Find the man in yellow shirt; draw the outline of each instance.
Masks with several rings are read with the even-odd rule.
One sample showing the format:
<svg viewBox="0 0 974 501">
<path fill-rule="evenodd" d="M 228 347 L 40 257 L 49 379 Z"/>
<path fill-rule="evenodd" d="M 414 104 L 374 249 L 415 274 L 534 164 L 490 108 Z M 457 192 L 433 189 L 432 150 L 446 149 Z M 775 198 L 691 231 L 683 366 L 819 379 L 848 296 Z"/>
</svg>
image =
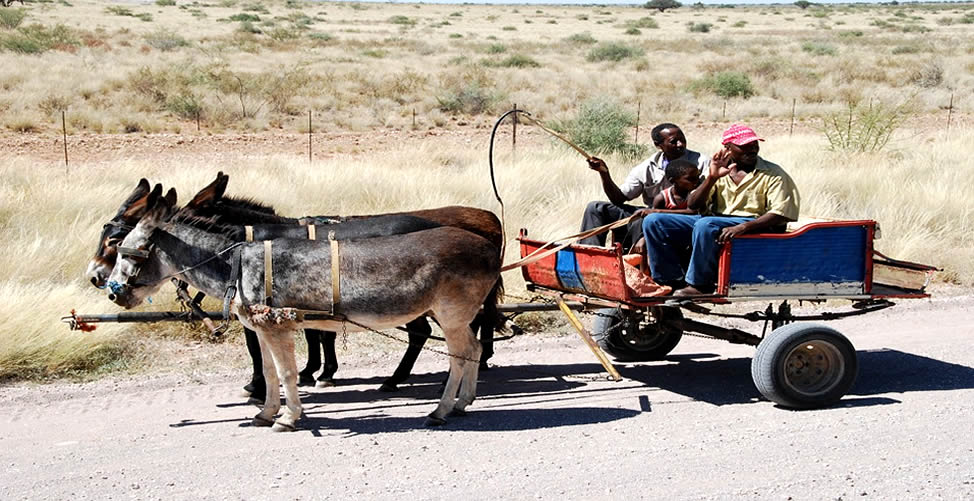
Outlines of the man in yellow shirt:
<svg viewBox="0 0 974 501">
<path fill-rule="evenodd" d="M 799 208 L 799 193 L 792 180 L 782 168 L 758 156 L 760 139 L 750 127 L 735 124 L 723 132 L 722 141 L 724 148 L 712 156 L 708 175 L 699 187 L 689 195 L 688 207 L 699 211 L 702 215 L 663 214 L 655 213 L 644 218 L 643 229 L 653 279 L 659 283 L 674 286 L 676 296 L 708 294 L 713 292 L 717 276 L 717 262 L 720 245 L 744 233 L 783 231 L 786 222 L 797 220 Z M 689 264 L 684 273 L 683 265 L 688 247 L 690 249 Z"/>
</svg>

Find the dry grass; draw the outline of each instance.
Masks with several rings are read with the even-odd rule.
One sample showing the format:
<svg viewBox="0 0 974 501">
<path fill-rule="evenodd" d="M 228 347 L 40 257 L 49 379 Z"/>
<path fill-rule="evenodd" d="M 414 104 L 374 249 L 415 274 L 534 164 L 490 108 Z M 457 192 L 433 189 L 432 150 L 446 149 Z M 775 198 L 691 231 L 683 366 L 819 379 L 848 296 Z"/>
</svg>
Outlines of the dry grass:
<svg viewBox="0 0 974 501">
<path fill-rule="evenodd" d="M 121 8 L 104 0 L 82 0 L 70 3 L 31 3 L 19 28 L 0 28 L 0 82 L 9 113 L 21 118 L 1 124 L 16 130 L 53 130 L 58 124 L 51 100 L 70 110 L 73 128 L 109 133 L 173 131 L 189 118 L 185 102 L 197 103 L 208 130 L 298 130 L 308 109 L 320 117 L 319 127 L 331 130 L 408 127 L 414 110 L 425 126 L 442 127 L 441 113 L 473 115 L 476 123 L 486 123 L 492 113 L 515 102 L 545 118 L 560 118 L 581 101 L 610 94 L 631 110 L 640 101 L 646 116 L 685 123 L 721 117 L 725 98 L 715 91 L 686 92 L 696 82 L 735 72 L 748 73 L 756 96 L 727 98 L 736 118 L 788 117 L 795 99 L 801 116 L 812 117 L 843 108 L 849 100 L 874 98 L 896 103 L 915 95 L 920 113 L 938 111 L 954 92 L 958 109 L 972 109 L 974 82 L 967 68 L 972 64 L 974 26 L 968 5 L 843 6 L 801 10 L 794 6 L 682 9 L 660 13 L 636 7 L 428 5 L 278 1 L 251 3 L 236 1 L 168 6 L 132 4 Z M 449 107 L 451 97 L 464 91 L 479 92 L 480 106 Z M 712 25 L 708 33 L 688 32 L 687 23 Z M 141 77 L 147 71 L 158 77 L 150 82 Z M 634 26 L 645 27 L 638 35 L 627 33 Z M 36 127 L 21 127 L 27 119 Z"/>
<path fill-rule="evenodd" d="M 177 188 L 183 201 L 222 170 L 231 174 L 230 194 L 254 197 L 273 205 L 283 214 L 362 214 L 455 204 L 497 209 L 486 172 L 486 132 L 482 140 L 461 149 L 432 141 L 369 155 L 343 154 L 311 166 L 297 156 L 245 156 L 229 154 L 219 161 L 188 162 L 184 160 L 118 161 L 73 165 L 70 178 L 61 167 L 8 158 L 0 161 L 0 267 L 4 272 L 0 287 L 0 378 L 61 375 L 124 366 L 134 354 L 130 348 L 133 335 L 187 336 L 191 329 L 172 325 L 129 327 L 102 324 L 95 333 L 68 332 L 56 319 L 73 309 L 86 312 L 112 312 L 118 310 L 81 277 L 101 227 L 140 176 Z M 974 164 L 970 164 L 972 130 L 956 131 L 950 142 L 910 129 L 895 137 L 890 152 L 853 156 L 828 152 L 826 141 L 817 135 L 769 137 L 762 154 L 787 168 L 803 193 L 803 214 L 843 218 L 870 218 L 880 222 L 883 234 L 876 247 L 890 256 L 944 266 L 940 280 L 969 286 L 974 284 L 974 189 L 967 180 L 974 174 Z M 500 144 L 496 160 L 498 184 L 505 200 L 509 261 L 518 254 L 513 239 L 520 227 L 530 228 L 532 236 L 546 239 L 575 233 L 582 210 L 587 201 L 603 197 L 597 180 L 578 155 L 558 145 L 544 142 L 520 148 L 514 164 Z M 690 142 L 704 152 L 716 148 L 715 136 L 696 137 L 691 133 Z M 615 178 L 621 181 L 631 164 L 621 158 L 609 158 Z M 166 291 L 146 309 L 171 309 L 176 307 Z M 521 286 L 519 273 L 507 274 L 508 290 L 517 293 Z M 926 148 L 912 148 L 917 141 Z"/>
</svg>

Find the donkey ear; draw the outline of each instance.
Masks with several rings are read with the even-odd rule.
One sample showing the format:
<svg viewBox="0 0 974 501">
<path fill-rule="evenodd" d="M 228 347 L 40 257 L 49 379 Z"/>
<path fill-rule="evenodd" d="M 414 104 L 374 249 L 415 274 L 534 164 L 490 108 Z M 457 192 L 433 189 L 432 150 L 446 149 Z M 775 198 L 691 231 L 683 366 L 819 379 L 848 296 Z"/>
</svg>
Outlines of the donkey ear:
<svg viewBox="0 0 974 501">
<path fill-rule="evenodd" d="M 136 187 L 128 196 L 118 209 L 116 216 L 119 216 L 126 212 L 130 207 L 141 199 L 144 199 L 151 189 L 149 183 L 146 178 L 141 178 Z"/>
<path fill-rule="evenodd" d="M 175 207 L 177 200 L 177 193 L 174 187 L 170 189 L 164 198 L 170 207 Z"/>
<path fill-rule="evenodd" d="M 215 180 L 205 187 L 199 192 L 188 202 L 186 207 L 192 209 L 198 209 L 212 204 L 218 201 L 222 196 L 226 188 L 227 178 L 222 176 L 222 172 L 217 175 Z"/>
</svg>

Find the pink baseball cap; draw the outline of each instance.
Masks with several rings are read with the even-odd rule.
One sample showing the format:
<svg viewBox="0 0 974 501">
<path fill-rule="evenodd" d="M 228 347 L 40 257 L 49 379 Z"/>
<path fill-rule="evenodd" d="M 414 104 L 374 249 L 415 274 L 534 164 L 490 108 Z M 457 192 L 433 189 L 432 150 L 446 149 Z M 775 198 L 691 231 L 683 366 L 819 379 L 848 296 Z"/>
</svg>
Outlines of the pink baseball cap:
<svg viewBox="0 0 974 501">
<path fill-rule="evenodd" d="M 739 124 L 733 124 L 723 132 L 721 143 L 723 145 L 730 143 L 740 146 L 756 141 L 764 141 L 764 139 L 758 136 L 750 127 Z"/>
</svg>

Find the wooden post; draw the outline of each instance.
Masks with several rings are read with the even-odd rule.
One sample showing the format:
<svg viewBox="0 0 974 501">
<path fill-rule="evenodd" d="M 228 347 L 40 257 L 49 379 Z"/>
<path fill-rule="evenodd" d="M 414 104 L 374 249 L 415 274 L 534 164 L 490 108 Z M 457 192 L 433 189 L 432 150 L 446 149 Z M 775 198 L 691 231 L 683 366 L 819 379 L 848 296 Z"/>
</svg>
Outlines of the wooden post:
<svg viewBox="0 0 974 501">
<path fill-rule="evenodd" d="M 412 111 L 412 128 L 415 129 L 416 127 L 416 112 L 414 108 Z"/>
<path fill-rule="evenodd" d="M 308 143 L 308 151 L 309 163 L 313 162 L 312 161 L 312 112 L 313 111 L 309 110 L 308 117 L 308 127 L 309 131 L 308 132 L 309 136 Z"/>
<path fill-rule="evenodd" d="M 795 120 L 795 115 L 797 98 L 793 98 L 793 105 L 792 110 L 790 127 L 789 132 L 789 136 L 792 136 Z"/>
<path fill-rule="evenodd" d="M 196 118 L 197 132 L 199 133 L 201 128 L 200 127 L 200 112 L 199 108 L 196 112 Z"/>
<path fill-rule="evenodd" d="M 722 114 L 722 120 L 726 119 L 726 103 L 727 105 L 726 99 L 723 103 Z"/>
<path fill-rule="evenodd" d="M 638 144 L 638 136 L 640 119 L 641 109 L 641 101 L 637 101 L 637 113 L 635 130 L 634 139 L 634 144 Z"/>
<path fill-rule="evenodd" d="M 63 143 L 64 159 L 66 174 L 69 173 L 68 164 L 68 155 L 66 137 L 66 127 L 65 110 L 62 110 L 62 125 Z"/>
<path fill-rule="evenodd" d="M 949 137 L 951 118 L 953 106 L 952 105 L 954 95 L 952 91 L 948 107 L 948 112 L 946 128 L 945 139 Z"/>
<path fill-rule="evenodd" d="M 516 141 L 517 125 L 518 121 L 517 112 L 512 113 L 512 165 L 515 161 Z M 513 105 L 513 110 L 517 110 L 517 106 L 515 102 Z"/>
<path fill-rule="evenodd" d="M 556 299 L 559 307 L 568 318 L 570 322 L 575 328 L 584 341 L 595 355 L 614 381 L 621 381 L 622 377 L 608 359 L 577 317 L 566 304 L 562 298 L 558 297 Z"/>
</svg>

